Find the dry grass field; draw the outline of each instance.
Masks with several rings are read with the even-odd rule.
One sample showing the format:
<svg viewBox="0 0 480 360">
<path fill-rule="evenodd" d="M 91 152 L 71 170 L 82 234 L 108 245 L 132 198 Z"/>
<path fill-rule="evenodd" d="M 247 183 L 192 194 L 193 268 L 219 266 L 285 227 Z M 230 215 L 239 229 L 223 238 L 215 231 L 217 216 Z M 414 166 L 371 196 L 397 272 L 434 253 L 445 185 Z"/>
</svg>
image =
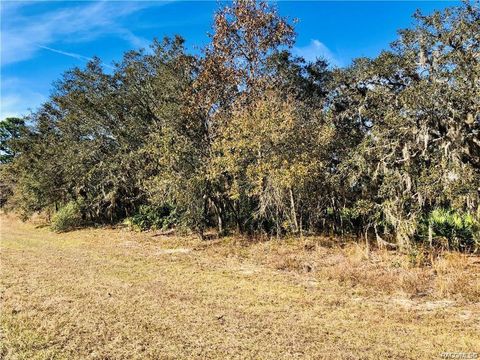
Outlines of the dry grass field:
<svg viewBox="0 0 480 360">
<path fill-rule="evenodd" d="M 384 251 L 374 251 L 367 260 L 362 246 L 323 238 L 260 241 L 232 238 L 202 242 L 194 238 L 156 235 L 152 233 L 134 233 L 125 229 L 87 229 L 60 234 L 2 215 L 1 220 L 1 316 L 0 357 L 4 359 L 232 359 L 437 359 L 444 352 L 480 352 L 480 258 L 447 253 L 433 260 L 420 254 L 402 255 Z"/>
</svg>

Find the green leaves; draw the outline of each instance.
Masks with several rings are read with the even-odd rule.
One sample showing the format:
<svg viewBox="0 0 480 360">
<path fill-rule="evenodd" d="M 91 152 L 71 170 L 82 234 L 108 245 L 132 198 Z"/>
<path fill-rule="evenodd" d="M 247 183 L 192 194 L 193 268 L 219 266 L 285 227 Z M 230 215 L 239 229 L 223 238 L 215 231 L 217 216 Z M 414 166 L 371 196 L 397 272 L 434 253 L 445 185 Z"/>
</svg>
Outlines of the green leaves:
<svg viewBox="0 0 480 360">
<path fill-rule="evenodd" d="M 51 225 L 51 229 L 56 232 L 63 232 L 68 231 L 81 226 L 82 224 L 82 208 L 84 205 L 82 201 L 70 201 L 54 214 Z"/>
<path fill-rule="evenodd" d="M 20 118 L 8 117 L 0 122 L 0 164 L 4 164 L 13 161 L 16 154 L 20 149 L 19 139 L 26 136 L 28 131 L 25 124 L 25 120 Z"/>
<path fill-rule="evenodd" d="M 165 230 L 174 226 L 178 221 L 179 215 L 174 207 L 168 204 L 161 206 L 141 205 L 136 213 L 132 216 L 124 220 L 124 222 L 136 229 L 140 230 L 157 229 Z"/>
<path fill-rule="evenodd" d="M 421 220 L 418 231 L 418 237 L 425 243 L 429 242 L 452 249 L 462 251 L 478 251 L 480 248 L 480 219 L 474 214 L 470 212 L 462 212 L 452 209 L 436 208 Z"/>
<path fill-rule="evenodd" d="M 112 72 L 104 72 L 100 60 L 95 58 L 83 69 L 73 68 L 60 79 L 50 100 L 28 118 L 27 127 L 22 119 L 7 119 L 0 123 L 2 204 L 21 211 L 26 217 L 36 211 L 57 211 L 55 226 L 65 230 L 81 217 L 82 221 L 114 223 L 126 219 L 140 229 L 186 226 L 201 236 L 208 227 L 216 227 L 220 235 L 232 230 L 273 235 L 305 232 L 372 235 L 382 244 L 396 241 L 399 246 L 407 249 L 413 242 L 446 238 L 449 245 L 464 251 L 478 251 L 478 225 L 480 169 L 480 12 L 476 5 L 467 4 L 428 16 L 416 14 L 417 26 L 402 31 L 390 50 L 373 59 L 356 59 L 349 68 L 331 70 L 324 60 L 309 64 L 288 52 L 294 40 L 294 28 L 269 3 L 240 0 L 216 12 L 211 40 L 201 57 L 186 54 L 181 37 L 154 41 L 150 51 L 128 51 Z"/>
</svg>

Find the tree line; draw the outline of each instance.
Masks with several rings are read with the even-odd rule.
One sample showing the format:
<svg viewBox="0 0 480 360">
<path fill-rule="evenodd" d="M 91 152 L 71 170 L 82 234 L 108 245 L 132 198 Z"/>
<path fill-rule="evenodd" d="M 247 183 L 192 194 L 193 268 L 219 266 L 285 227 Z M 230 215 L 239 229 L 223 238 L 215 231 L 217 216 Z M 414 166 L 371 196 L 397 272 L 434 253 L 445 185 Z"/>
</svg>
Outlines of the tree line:
<svg viewBox="0 0 480 360">
<path fill-rule="evenodd" d="M 476 252 L 480 247 L 480 17 L 478 3 L 467 3 L 428 15 L 415 13 L 415 26 L 400 31 L 397 41 L 375 58 L 359 58 L 343 69 L 330 66 L 323 58 L 310 63 L 292 53 L 295 37 L 293 23 L 278 14 L 275 8 L 264 2 L 238 0 L 216 12 L 210 42 L 199 56 L 187 53 L 181 36 L 153 41 L 149 50 L 128 51 L 112 70 L 106 71 L 97 57 L 84 67 L 68 70 L 55 84 L 49 100 L 24 119 L 8 118 L 0 123 L 1 205 L 27 218 L 36 212 L 51 213 L 60 230 L 72 224 L 115 223 L 126 220 L 140 228 L 163 227 L 187 228 L 202 236 L 207 228 L 217 228 L 219 235 L 231 232 L 280 236 L 287 234 L 330 234 L 362 236 L 383 245 L 405 249 L 419 243 Z"/>
</svg>

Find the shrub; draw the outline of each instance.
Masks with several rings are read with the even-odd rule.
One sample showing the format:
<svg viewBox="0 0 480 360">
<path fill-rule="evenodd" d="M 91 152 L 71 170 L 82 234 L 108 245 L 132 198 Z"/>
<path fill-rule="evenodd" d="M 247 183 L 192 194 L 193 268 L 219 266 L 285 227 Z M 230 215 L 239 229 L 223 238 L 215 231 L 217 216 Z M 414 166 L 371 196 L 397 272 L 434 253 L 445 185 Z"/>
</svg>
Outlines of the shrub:
<svg viewBox="0 0 480 360">
<path fill-rule="evenodd" d="M 58 232 L 62 232 L 70 230 L 82 224 L 82 207 L 81 203 L 74 201 L 70 201 L 58 211 L 55 214 L 52 219 L 51 228 L 54 231 Z"/>
<path fill-rule="evenodd" d="M 422 219 L 418 229 L 418 235 L 422 242 L 430 242 L 434 245 L 445 247 L 452 250 L 469 251 L 477 252 L 480 248 L 480 221 L 474 214 L 467 212 L 461 212 L 451 209 L 437 208 L 430 212 L 427 216 Z"/>
<path fill-rule="evenodd" d="M 138 212 L 133 216 L 127 219 L 126 218 L 126 223 L 137 229 L 142 231 L 150 229 L 165 229 L 169 228 L 173 226 L 177 223 L 178 218 L 177 213 L 175 208 L 167 204 L 167 205 L 160 206 L 144 205 L 140 206 Z"/>
</svg>

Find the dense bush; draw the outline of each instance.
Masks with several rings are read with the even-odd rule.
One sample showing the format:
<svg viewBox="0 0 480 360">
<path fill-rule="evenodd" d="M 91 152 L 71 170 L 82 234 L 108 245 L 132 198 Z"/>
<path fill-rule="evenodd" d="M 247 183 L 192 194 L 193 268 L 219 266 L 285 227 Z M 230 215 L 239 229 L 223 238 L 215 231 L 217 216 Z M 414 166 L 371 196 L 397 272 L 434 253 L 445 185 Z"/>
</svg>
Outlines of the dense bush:
<svg viewBox="0 0 480 360">
<path fill-rule="evenodd" d="M 56 212 L 52 218 L 51 227 L 52 231 L 61 232 L 71 230 L 82 225 L 82 203 L 74 201 L 70 201 Z"/>
<path fill-rule="evenodd" d="M 167 229 L 173 227 L 177 223 L 178 219 L 177 213 L 174 207 L 167 205 L 160 206 L 142 205 L 136 214 L 126 219 L 125 222 L 126 224 L 131 226 L 135 229 L 143 231 L 150 229 Z"/>
<path fill-rule="evenodd" d="M 476 251 L 480 250 L 480 222 L 476 215 L 469 212 L 460 212 L 452 209 L 436 208 L 423 218 L 418 228 L 418 236 L 423 242 L 436 247 L 444 247 L 450 249 L 464 251 Z"/>
</svg>

